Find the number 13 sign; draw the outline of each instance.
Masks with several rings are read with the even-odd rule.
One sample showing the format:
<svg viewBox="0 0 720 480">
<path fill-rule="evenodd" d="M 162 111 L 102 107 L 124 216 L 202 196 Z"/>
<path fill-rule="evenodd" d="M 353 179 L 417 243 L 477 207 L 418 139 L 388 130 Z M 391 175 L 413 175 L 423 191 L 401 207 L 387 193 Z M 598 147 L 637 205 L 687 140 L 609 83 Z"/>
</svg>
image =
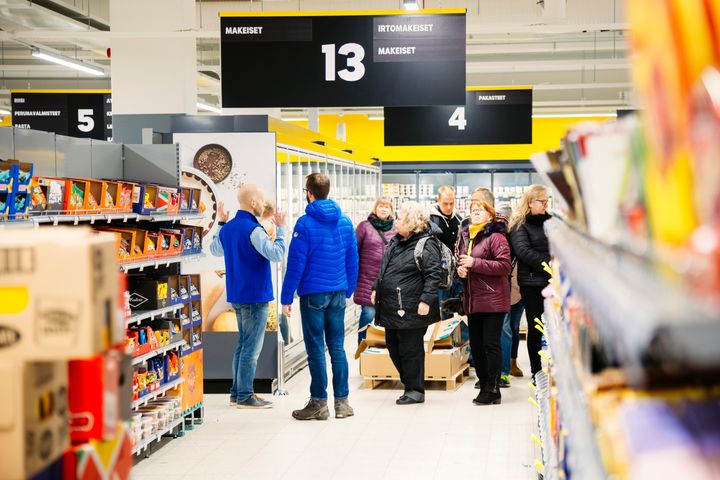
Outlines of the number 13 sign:
<svg viewBox="0 0 720 480">
<path fill-rule="evenodd" d="M 465 10 L 425 10 L 417 13 L 397 12 L 338 12 L 263 14 L 221 13 L 221 74 L 223 106 L 236 108 L 249 107 L 394 106 L 420 106 L 460 104 L 464 101 L 465 67 Z"/>
</svg>

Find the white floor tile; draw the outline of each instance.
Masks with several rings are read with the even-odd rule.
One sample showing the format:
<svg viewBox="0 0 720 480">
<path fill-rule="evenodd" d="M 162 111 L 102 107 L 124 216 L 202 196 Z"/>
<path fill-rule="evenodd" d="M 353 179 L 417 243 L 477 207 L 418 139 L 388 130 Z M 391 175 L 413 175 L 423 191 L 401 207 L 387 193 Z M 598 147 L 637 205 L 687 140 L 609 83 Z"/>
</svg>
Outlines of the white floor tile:
<svg viewBox="0 0 720 480">
<path fill-rule="evenodd" d="M 473 377 L 455 391 L 429 390 L 423 405 L 397 406 L 394 401 L 403 392 L 399 383 L 372 390 L 363 390 L 357 362 L 350 357 L 350 401 L 355 411 L 355 417 L 339 420 L 334 418 L 331 405 L 331 418 L 327 421 L 298 422 L 291 418 L 291 411 L 304 407 L 309 397 L 309 374 L 306 368 L 286 383 L 290 395 L 281 397 L 263 396 L 274 403 L 274 409 L 259 411 L 240 410 L 227 405 L 228 395 L 205 395 L 205 422 L 181 439 L 174 440 L 133 468 L 133 479 L 152 480 L 163 478 L 224 480 L 229 479 L 248 479 L 259 480 L 282 479 L 348 480 L 374 478 L 401 479 L 449 479 L 528 480 L 537 478 L 532 466 L 533 458 L 538 455 L 530 438 L 536 423 L 535 410 L 527 400 L 531 393 L 527 378 L 512 380 L 512 388 L 502 390 L 503 397 L 501 406 L 479 407 L 471 403 L 476 394 Z M 525 344 L 521 343 L 521 368 L 529 372 Z M 347 351 L 353 351 L 354 338 L 349 337 Z"/>
</svg>

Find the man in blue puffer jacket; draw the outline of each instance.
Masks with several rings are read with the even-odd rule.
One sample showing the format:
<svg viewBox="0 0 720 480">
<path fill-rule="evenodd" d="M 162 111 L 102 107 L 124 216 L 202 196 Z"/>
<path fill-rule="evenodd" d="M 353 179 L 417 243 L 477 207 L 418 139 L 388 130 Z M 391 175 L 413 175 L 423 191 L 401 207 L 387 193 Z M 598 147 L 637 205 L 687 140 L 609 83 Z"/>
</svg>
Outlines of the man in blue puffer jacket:
<svg viewBox="0 0 720 480">
<path fill-rule="evenodd" d="M 345 418 L 355 414 L 348 402 L 349 388 L 347 359 L 344 348 L 346 299 L 352 296 L 357 282 L 358 272 L 358 256 L 356 236 L 351 220 L 343 214 L 337 203 L 329 199 L 330 181 L 326 175 L 314 173 L 307 177 L 305 190 L 308 203 L 306 214 L 297 220 L 291 242 L 281 297 L 284 315 L 291 317 L 294 292 L 299 294 L 302 325 L 311 379 L 311 400 L 304 409 L 294 411 L 292 415 L 299 420 L 325 420 L 330 416 L 327 404 L 327 387 L 328 381 L 325 356 L 325 341 L 331 358 L 336 418 Z"/>
</svg>

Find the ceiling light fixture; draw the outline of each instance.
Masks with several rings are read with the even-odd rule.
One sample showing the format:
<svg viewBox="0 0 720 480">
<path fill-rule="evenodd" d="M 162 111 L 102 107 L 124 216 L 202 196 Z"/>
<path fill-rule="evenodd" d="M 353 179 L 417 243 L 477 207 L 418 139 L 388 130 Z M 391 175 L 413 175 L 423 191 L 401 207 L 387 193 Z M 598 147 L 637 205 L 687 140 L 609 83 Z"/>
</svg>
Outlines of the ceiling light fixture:
<svg viewBox="0 0 720 480">
<path fill-rule="evenodd" d="M 196 106 L 198 110 L 201 110 L 220 114 L 223 112 L 220 108 L 202 103 L 197 101 Z"/>
<path fill-rule="evenodd" d="M 551 113 L 547 114 L 533 114 L 531 118 L 616 118 L 618 113 L 614 113 L 607 112 L 603 113 L 599 112 L 597 113 L 559 113 L 555 114 Z"/>
<path fill-rule="evenodd" d="M 419 0 L 403 0 L 403 8 L 406 10 L 412 11 L 416 11 L 420 10 Z"/>
<path fill-rule="evenodd" d="M 368 120 L 373 121 L 383 121 L 385 120 L 384 116 L 380 115 L 369 115 L 368 118 Z"/>
<path fill-rule="evenodd" d="M 104 76 L 105 72 L 99 68 L 91 67 L 81 62 L 69 59 L 70 58 L 44 52 L 37 49 L 32 49 L 32 56 L 44 60 L 96 76 Z"/>
<path fill-rule="evenodd" d="M 4 108 L 0 108 L 0 116 L 4 116 L 11 115 L 11 111 Z"/>
<path fill-rule="evenodd" d="M 289 118 L 285 118 L 281 119 L 284 121 L 291 122 L 307 122 L 309 121 L 308 117 L 293 117 Z"/>
</svg>

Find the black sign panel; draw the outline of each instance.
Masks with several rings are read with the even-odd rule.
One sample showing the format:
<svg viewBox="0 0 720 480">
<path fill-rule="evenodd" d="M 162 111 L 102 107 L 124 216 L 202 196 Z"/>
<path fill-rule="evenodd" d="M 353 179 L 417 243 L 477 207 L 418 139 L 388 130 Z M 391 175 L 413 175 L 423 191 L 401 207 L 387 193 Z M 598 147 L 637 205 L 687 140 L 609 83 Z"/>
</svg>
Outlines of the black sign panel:
<svg viewBox="0 0 720 480">
<path fill-rule="evenodd" d="M 112 141 L 112 128 L 111 95 L 107 93 L 91 93 L 81 92 L 75 93 L 59 91 L 60 92 L 11 92 L 12 116 L 13 125 L 20 128 L 36 129 L 79 138 L 90 138 Z"/>
<path fill-rule="evenodd" d="M 522 90 L 475 90 L 466 92 L 465 105 L 427 107 L 385 108 L 384 112 L 385 146 L 433 145 L 515 144 L 532 144 L 532 89 Z"/>
<path fill-rule="evenodd" d="M 221 70 L 223 107 L 316 107 L 339 106 L 420 106 L 462 103 L 465 86 L 465 13 L 434 13 L 407 15 L 271 16 L 249 17 L 225 16 L 221 18 Z"/>
</svg>

